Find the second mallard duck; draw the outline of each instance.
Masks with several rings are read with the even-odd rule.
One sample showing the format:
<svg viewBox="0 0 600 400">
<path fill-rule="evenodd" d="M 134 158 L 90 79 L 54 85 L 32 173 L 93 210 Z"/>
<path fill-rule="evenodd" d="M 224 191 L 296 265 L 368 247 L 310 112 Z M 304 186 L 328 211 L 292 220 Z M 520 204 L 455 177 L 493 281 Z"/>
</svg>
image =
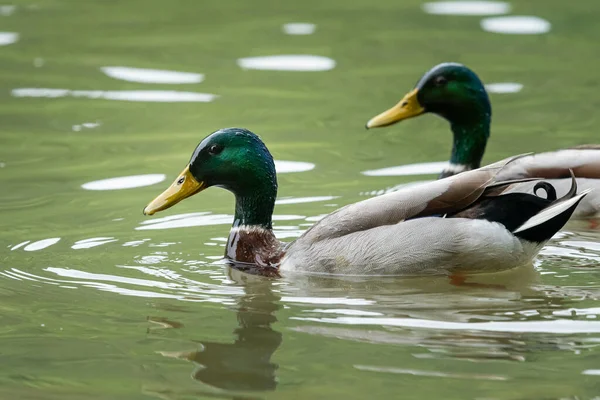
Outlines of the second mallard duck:
<svg viewBox="0 0 600 400">
<path fill-rule="evenodd" d="M 484 85 L 475 72 L 462 64 L 452 63 L 443 63 L 434 67 L 422 76 L 416 85 L 398 104 L 368 121 L 366 127 L 371 128 L 388 126 L 403 120 L 429 113 L 437 114 L 448 121 L 454 137 L 449 166 L 439 176 L 445 177 L 480 167 L 490 133 L 492 111 L 490 101 Z M 570 180 L 561 178 L 568 178 L 570 168 L 577 178 L 580 189 L 587 188 L 597 189 L 583 200 L 574 214 L 577 217 L 587 217 L 600 212 L 600 145 L 594 144 L 550 152 L 541 153 L 521 158 L 514 162 L 500 173 L 498 179 L 505 180 L 536 177 L 550 179 L 559 194 L 565 193 L 570 187 Z M 511 190 L 532 192 L 535 183 L 530 182 L 512 186 Z"/>
<path fill-rule="evenodd" d="M 542 181 L 536 188 L 545 190 L 546 198 L 524 193 L 503 194 L 513 183 L 498 182 L 495 177 L 512 163 L 514 157 L 486 167 L 415 187 L 376 197 L 343 207 L 323 218 L 292 243 L 284 244 L 277 240 L 272 229 L 272 218 L 278 186 L 273 158 L 263 142 L 252 132 L 239 128 L 228 128 L 212 133 L 197 146 L 187 166 L 170 187 L 145 207 L 144 214 L 150 215 L 165 209 L 211 186 L 223 187 L 235 195 L 235 213 L 224 255 L 238 266 L 257 266 L 261 273 L 273 275 L 297 272 L 354 275 L 393 275 L 450 274 L 454 272 L 497 271 L 529 263 L 542 247 L 565 223 L 585 193 L 576 194 L 575 179 L 566 197 L 558 199 L 552 186 Z"/>
</svg>

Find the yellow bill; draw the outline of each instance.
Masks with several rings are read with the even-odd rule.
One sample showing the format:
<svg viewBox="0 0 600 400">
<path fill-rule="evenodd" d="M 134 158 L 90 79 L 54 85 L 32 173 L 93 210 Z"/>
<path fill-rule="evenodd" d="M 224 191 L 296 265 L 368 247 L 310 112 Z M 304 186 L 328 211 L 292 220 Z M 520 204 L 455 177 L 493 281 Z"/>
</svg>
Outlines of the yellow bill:
<svg viewBox="0 0 600 400">
<path fill-rule="evenodd" d="M 371 128 L 388 126 L 397 122 L 423 114 L 425 110 L 417 100 L 418 89 L 414 89 L 406 95 L 404 97 L 398 104 L 368 121 L 366 127 L 370 129 Z"/>
<path fill-rule="evenodd" d="M 152 215 L 157 212 L 167 209 L 184 199 L 193 195 L 205 189 L 206 185 L 202 182 L 198 182 L 193 176 L 189 170 L 189 164 L 173 183 L 168 188 L 145 207 L 143 211 L 144 215 Z"/>
</svg>

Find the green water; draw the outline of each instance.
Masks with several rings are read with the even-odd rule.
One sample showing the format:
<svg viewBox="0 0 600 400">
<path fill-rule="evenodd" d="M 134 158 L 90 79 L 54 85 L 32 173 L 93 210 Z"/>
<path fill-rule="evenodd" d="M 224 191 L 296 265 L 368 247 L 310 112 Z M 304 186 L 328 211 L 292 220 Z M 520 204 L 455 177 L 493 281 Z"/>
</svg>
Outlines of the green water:
<svg viewBox="0 0 600 400">
<path fill-rule="evenodd" d="M 512 14 L 541 16 L 552 23 L 551 33 L 539 35 L 503 35 L 481 31 L 480 17 L 427 15 L 416 0 L 272 2 L 274 1 L 33 0 L 16 2 L 13 14 L 0 17 L 1 31 L 20 33 L 18 42 L 0 48 L 0 222 L 0 399 L 182 399 L 219 398 L 338 399 L 391 398 L 416 399 L 587 399 L 600 397 L 600 244 L 600 234 L 586 221 L 569 223 L 544 249 L 531 267 L 467 281 L 480 284 L 456 287 L 441 278 L 359 280 L 316 278 L 267 280 L 230 271 L 219 262 L 233 209 L 232 195 L 213 188 L 155 217 L 146 219 L 140 210 L 182 170 L 196 143 L 220 127 L 245 126 L 263 137 L 276 159 L 314 163 L 313 170 L 279 174 L 280 198 L 320 197 L 317 201 L 276 205 L 278 235 L 292 239 L 324 213 L 401 183 L 435 176 L 370 177 L 360 171 L 413 163 L 447 160 L 451 146 L 446 123 L 432 115 L 368 133 L 362 126 L 371 117 L 395 103 L 427 69 L 441 61 L 458 61 L 472 66 L 486 82 L 517 82 L 525 85 L 520 93 L 490 95 L 494 106 L 493 130 L 484 163 L 514 154 L 598 142 L 599 116 L 598 0 L 537 0 L 514 2 Z M 173 90 L 216 94 L 220 97 L 209 103 L 130 102 L 72 96 L 34 98 L 13 96 L 17 88 L 88 90 Z M 311 54 L 336 60 L 334 70 L 311 72 L 241 70 L 237 58 L 279 54 Z M 203 73 L 203 83 L 177 85 L 128 82 L 108 77 L 99 70 L 108 65 Z M 166 174 L 166 181 L 147 187 L 101 191 L 83 190 L 82 184 L 100 179 L 144 174 Z M 197 211 L 205 214 L 187 216 L 193 226 L 165 229 L 148 221 Z M 317 25 L 313 35 L 285 36 L 280 27 L 287 22 L 309 22 Z M 100 237 L 109 242 L 88 248 L 77 241 Z M 58 237 L 59 242 L 36 251 L 33 242 Z"/>
</svg>

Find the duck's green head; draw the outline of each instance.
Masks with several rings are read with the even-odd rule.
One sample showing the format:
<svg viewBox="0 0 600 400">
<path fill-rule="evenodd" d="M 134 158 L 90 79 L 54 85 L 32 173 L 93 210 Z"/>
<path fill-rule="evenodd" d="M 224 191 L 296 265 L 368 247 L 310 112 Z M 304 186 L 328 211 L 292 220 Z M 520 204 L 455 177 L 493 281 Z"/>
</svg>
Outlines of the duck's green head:
<svg viewBox="0 0 600 400">
<path fill-rule="evenodd" d="M 244 203 L 248 212 L 248 201 L 253 200 L 262 200 L 261 207 L 266 208 L 265 212 L 268 213 L 269 224 L 277 189 L 277 182 L 274 161 L 266 146 L 258 136 L 246 129 L 240 128 L 226 128 L 215 132 L 204 139 L 195 149 L 188 165 L 175 180 L 170 187 L 152 201 L 144 210 L 144 214 L 150 215 L 173 206 L 182 200 L 212 186 L 222 187 L 234 193 L 238 203 Z"/>
<path fill-rule="evenodd" d="M 452 63 L 443 63 L 434 67 L 421 77 L 414 89 L 407 94 L 398 104 L 368 121 L 367 128 L 383 127 L 426 113 L 433 113 L 441 116 L 453 124 L 476 122 L 475 119 L 487 116 L 488 120 L 491 116 L 491 108 L 489 98 L 483 84 L 477 75 L 470 69 L 462 64 Z"/>
<path fill-rule="evenodd" d="M 463 65 L 455 63 L 444 63 L 436 66 L 426 73 L 418 82 L 414 89 L 407 94 L 398 104 L 368 121 L 367 128 L 381 127 L 386 126 L 427 113 L 434 113 L 449 121 L 454 137 L 450 165 L 439 177 L 445 177 L 460 172 L 471 169 L 479 168 L 490 132 L 491 114 L 491 106 L 488 95 L 483 84 L 477 75 L 470 69 Z"/>
</svg>

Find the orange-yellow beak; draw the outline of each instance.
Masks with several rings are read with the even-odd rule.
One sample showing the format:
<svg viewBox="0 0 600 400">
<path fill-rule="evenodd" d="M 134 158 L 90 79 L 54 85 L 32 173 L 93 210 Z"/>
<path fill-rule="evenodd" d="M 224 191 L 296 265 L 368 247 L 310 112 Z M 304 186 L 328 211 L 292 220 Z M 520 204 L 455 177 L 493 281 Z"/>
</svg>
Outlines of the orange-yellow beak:
<svg viewBox="0 0 600 400">
<path fill-rule="evenodd" d="M 388 126 L 403 120 L 424 114 L 425 110 L 417 100 L 418 89 L 414 89 L 406 95 L 404 97 L 400 102 L 393 107 L 374 117 L 367 122 L 366 126 L 369 130 L 371 128 Z"/>
<path fill-rule="evenodd" d="M 144 215 L 152 215 L 157 212 L 167 209 L 184 199 L 193 195 L 207 188 L 204 182 L 198 182 L 189 171 L 189 164 L 168 188 L 145 207 L 143 211 Z"/>
</svg>

